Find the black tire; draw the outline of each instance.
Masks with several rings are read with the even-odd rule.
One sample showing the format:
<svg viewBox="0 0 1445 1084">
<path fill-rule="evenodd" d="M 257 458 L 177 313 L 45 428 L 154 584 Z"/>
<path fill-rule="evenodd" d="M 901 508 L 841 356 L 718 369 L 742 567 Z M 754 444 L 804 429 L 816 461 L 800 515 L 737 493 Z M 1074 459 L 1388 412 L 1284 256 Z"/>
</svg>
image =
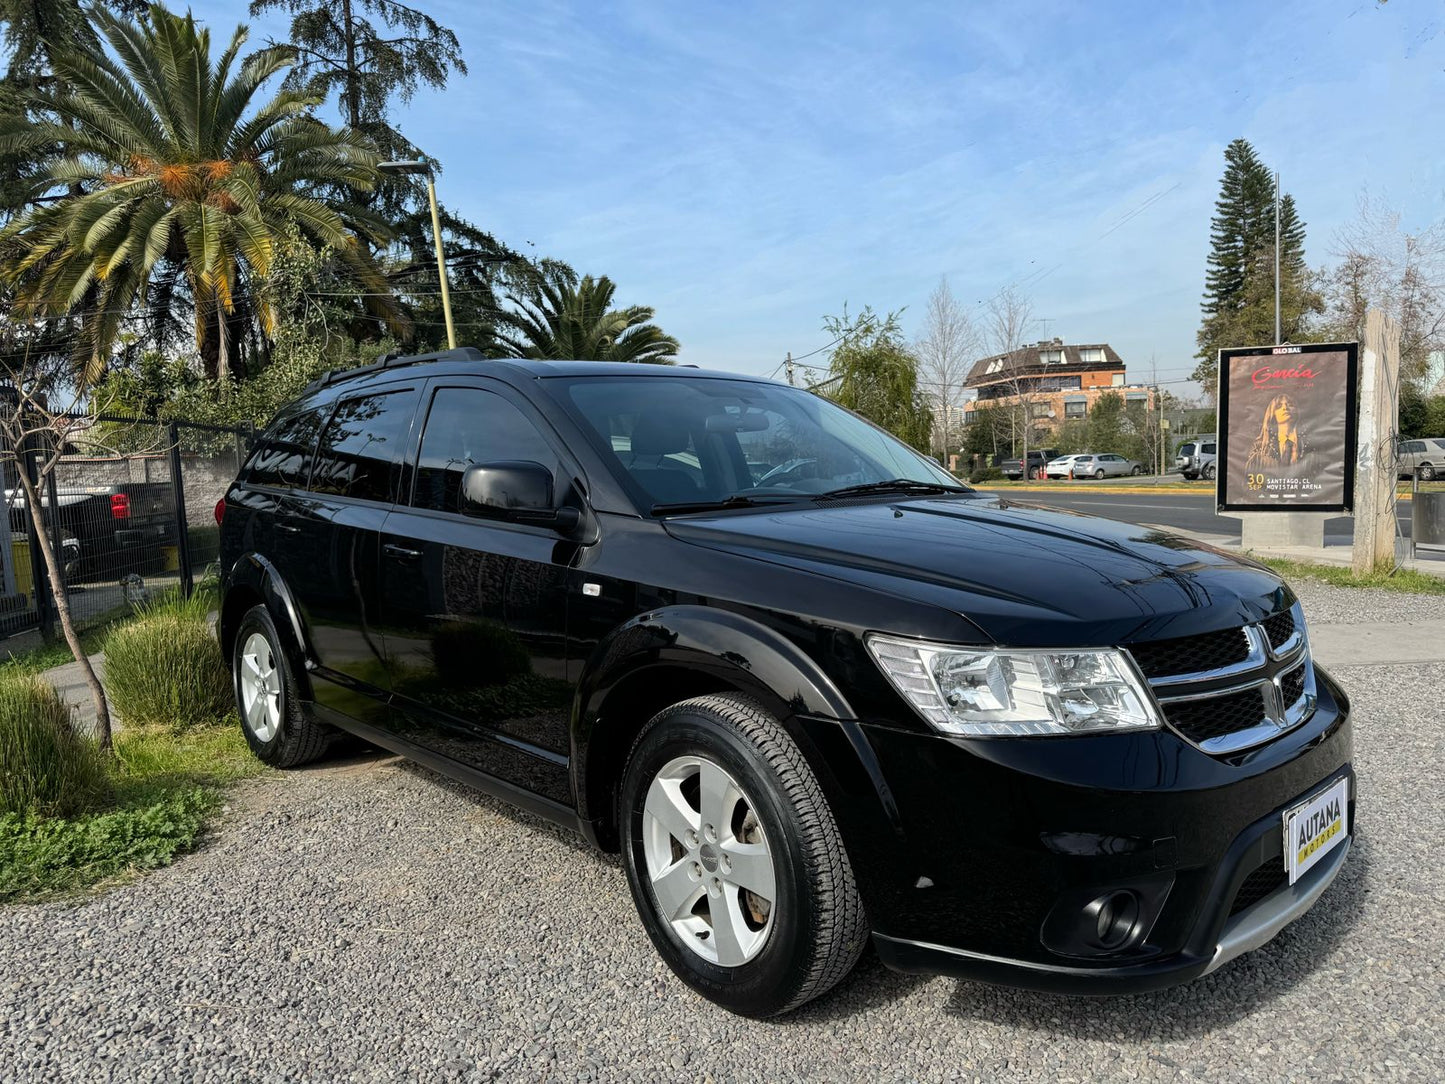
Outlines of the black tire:
<svg viewBox="0 0 1445 1084">
<path fill-rule="evenodd" d="M 1211 463 L 1204 466 L 1201 473 L 1201 477 L 1205 480 L 1214 480 L 1216 473 L 1216 468 L 1215 464 Z"/>
<path fill-rule="evenodd" d="M 1436 468 L 1432 465 L 1427 463 L 1419 466 L 1417 470 L 1418 480 L 1427 482 L 1435 479 L 1436 475 Z"/>
<path fill-rule="evenodd" d="M 1131 473 L 1134 476 L 1143 476 L 1144 471 L 1141 465 L 1136 465 L 1132 468 Z"/>
<path fill-rule="evenodd" d="M 795 742 L 775 719 L 758 704 L 741 696 L 717 695 L 692 699 L 665 709 L 649 722 L 631 748 L 618 806 L 625 865 L 635 905 L 653 945 L 676 975 L 695 991 L 732 1012 L 758 1018 L 783 1014 L 828 991 L 850 973 L 867 943 L 868 926 L 842 837 L 818 782 Z M 654 777 L 671 761 L 691 756 L 704 756 L 734 778 L 760 821 L 774 863 L 776 892 L 769 919 L 772 926 L 756 955 L 737 966 L 723 968 L 687 946 L 660 910 L 648 873 L 643 841 L 645 802 Z"/>
<path fill-rule="evenodd" d="M 255 755 L 268 765 L 279 768 L 292 768 L 314 761 L 326 751 L 334 732 L 309 716 L 300 699 L 292 672 L 272 617 L 265 606 L 259 604 L 247 612 L 241 622 L 233 645 L 231 662 L 233 689 L 243 734 Z M 247 718 L 241 687 L 242 656 L 246 643 L 257 633 L 264 637 L 271 654 L 271 663 L 280 672 L 279 723 L 274 733 L 268 737 L 258 735 Z"/>
<path fill-rule="evenodd" d="M 1095 472 L 1094 476 L 1096 480 L 1103 480 L 1105 477 L 1105 471 L 1101 468 Z"/>
</svg>

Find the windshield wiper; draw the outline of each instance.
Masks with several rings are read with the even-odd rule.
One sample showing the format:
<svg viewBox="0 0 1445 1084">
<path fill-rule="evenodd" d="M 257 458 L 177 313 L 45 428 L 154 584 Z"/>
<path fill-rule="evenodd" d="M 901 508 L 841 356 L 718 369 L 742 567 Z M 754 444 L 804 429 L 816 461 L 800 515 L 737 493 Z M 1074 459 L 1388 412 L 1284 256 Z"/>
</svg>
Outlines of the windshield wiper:
<svg viewBox="0 0 1445 1084">
<path fill-rule="evenodd" d="M 669 503 L 654 503 L 651 508 L 651 514 L 682 513 L 763 506 L 773 504 L 795 502 L 804 495 L 794 496 L 755 497 L 738 494 L 714 500 L 703 500 Z"/>
<path fill-rule="evenodd" d="M 815 495 L 813 499 L 831 499 L 889 493 L 922 494 L 939 493 L 970 493 L 974 491 L 967 487 L 900 478 L 890 480 L 854 485 L 826 491 Z"/>
</svg>

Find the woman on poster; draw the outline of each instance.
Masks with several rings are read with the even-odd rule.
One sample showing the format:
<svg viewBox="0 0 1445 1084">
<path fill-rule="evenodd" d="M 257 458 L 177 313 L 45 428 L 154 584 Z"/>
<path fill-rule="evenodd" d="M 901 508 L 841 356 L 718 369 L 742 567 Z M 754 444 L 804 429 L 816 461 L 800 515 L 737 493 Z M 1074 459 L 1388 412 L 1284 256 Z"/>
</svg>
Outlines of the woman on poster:
<svg viewBox="0 0 1445 1084">
<path fill-rule="evenodd" d="M 1265 409 L 1259 436 L 1252 446 L 1246 465 L 1246 470 L 1272 470 L 1297 473 L 1306 466 L 1310 450 L 1309 445 L 1299 427 L 1294 404 L 1290 396 L 1282 393 L 1272 398 Z"/>
</svg>

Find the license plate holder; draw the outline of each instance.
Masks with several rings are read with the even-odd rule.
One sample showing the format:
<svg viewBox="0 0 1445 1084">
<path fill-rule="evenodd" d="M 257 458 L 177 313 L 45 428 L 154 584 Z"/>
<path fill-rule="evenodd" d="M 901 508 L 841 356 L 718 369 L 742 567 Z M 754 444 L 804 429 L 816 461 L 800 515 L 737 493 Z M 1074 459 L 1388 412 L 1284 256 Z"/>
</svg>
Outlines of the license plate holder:
<svg viewBox="0 0 1445 1084">
<path fill-rule="evenodd" d="M 1345 775 L 1283 813 L 1284 859 L 1289 885 L 1294 884 L 1349 835 L 1349 777 Z"/>
</svg>

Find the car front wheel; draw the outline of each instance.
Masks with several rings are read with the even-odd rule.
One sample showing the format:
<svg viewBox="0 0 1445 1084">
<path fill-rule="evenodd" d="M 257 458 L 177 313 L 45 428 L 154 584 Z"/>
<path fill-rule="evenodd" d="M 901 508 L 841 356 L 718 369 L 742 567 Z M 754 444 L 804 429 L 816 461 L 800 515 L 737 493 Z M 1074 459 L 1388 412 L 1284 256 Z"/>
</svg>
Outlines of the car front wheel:
<svg viewBox="0 0 1445 1084">
<path fill-rule="evenodd" d="M 1206 480 L 1214 480 L 1216 471 L 1215 465 L 1212 463 L 1206 465 L 1203 469 L 1201 473 L 1202 478 Z"/>
<path fill-rule="evenodd" d="M 694 699 L 670 707 L 652 719 L 634 744 L 624 776 L 619 812 L 624 834 L 624 861 L 636 907 L 653 944 L 676 975 L 697 992 L 735 1013 L 762 1018 L 786 1012 L 826 992 L 850 972 L 866 944 L 868 927 L 841 835 L 818 782 L 791 736 L 759 704 L 742 697 L 719 695 Z"/>
<path fill-rule="evenodd" d="M 1436 468 L 1430 464 L 1422 464 L 1417 470 L 1419 481 L 1431 481 L 1435 479 L 1436 475 Z"/>
</svg>

